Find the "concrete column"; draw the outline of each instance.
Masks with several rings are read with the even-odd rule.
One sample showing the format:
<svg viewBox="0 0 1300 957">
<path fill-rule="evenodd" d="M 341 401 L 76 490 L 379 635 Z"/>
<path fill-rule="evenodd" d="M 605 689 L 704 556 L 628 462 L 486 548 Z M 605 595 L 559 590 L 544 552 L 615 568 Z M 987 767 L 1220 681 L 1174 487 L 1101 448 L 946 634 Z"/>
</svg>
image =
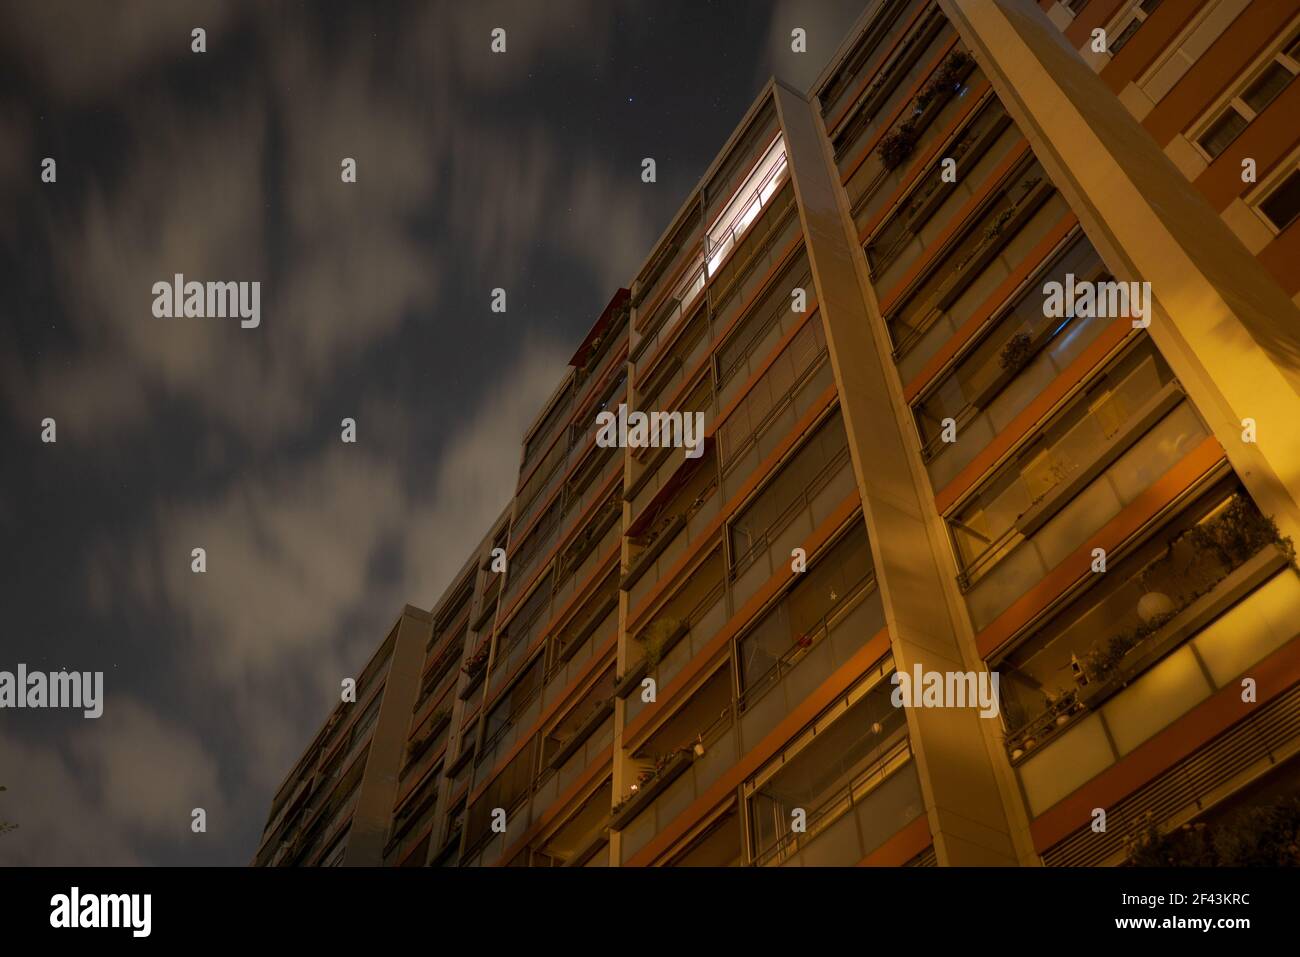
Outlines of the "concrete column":
<svg viewBox="0 0 1300 957">
<path fill-rule="evenodd" d="M 969 671 L 980 667 L 962 648 L 947 595 L 952 583 L 943 581 L 929 524 L 934 503 L 925 508 L 922 496 L 928 487 L 902 435 L 901 396 L 879 310 L 837 181 L 818 115 L 801 95 L 778 82 L 776 96 L 809 257 L 869 535 L 896 668 L 909 674 L 917 662 L 927 671 Z M 974 709 L 908 708 L 907 721 L 939 864 L 944 865 L 1013 865 L 1028 842 L 1026 833 L 1014 840 L 1004 804 L 1010 796 L 993 767 L 985 722 Z"/>
<path fill-rule="evenodd" d="M 381 865 L 397 794 L 398 777 L 405 755 L 413 707 L 417 699 L 426 645 L 431 633 L 432 619 L 427 611 L 406 605 L 395 627 L 396 635 L 377 717 L 347 841 L 344 864 L 348 866 L 376 866 Z"/>
</svg>

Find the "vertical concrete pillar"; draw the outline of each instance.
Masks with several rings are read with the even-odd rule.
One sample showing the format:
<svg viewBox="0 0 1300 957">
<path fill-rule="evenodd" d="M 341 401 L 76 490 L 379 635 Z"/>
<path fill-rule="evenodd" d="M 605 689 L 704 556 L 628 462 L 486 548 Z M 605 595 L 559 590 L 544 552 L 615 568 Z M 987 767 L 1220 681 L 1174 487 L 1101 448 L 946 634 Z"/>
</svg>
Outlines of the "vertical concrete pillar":
<svg viewBox="0 0 1300 957">
<path fill-rule="evenodd" d="M 406 605 L 395 627 L 396 634 L 390 662 L 386 670 L 385 684 L 353 815 L 344 858 L 344 865 L 376 866 L 381 865 L 397 792 L 398 778 L 405 754 L 413 707 L 417 700 L 426 644 L 431 634 L 432 620 L 428 612 Z"/>
<path fill-rule="evenodd" d="M 776 96 L 809 257 L 869 535 L 896 667 L 907 674 L 919 663 L 925 671 L 969 671 L 979 666 L 962 648 L 936 554 L 921 490 L 928 487 L 914 470 L 900 420 L 901 391 L 895 382 L 883 322 L 855 242 L 815 110 L 801 95 L 778 82 Z M 1017 844 L 1003 804 L 1010 798 L 994 770 L 983 720 L 974 709 L 908 708 L 907 723 L 940 865 L 1009 865 L 1017 863 Z"/>
</svg>

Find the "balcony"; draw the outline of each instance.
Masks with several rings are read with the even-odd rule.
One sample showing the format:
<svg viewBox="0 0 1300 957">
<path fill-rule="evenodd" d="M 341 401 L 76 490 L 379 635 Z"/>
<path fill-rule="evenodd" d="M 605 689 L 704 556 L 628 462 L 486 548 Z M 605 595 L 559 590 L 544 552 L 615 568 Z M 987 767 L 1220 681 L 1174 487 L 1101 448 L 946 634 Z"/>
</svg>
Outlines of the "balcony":
<svg viewBox="0 0 1300 957">
<path fill-rule="evenodd" d="M 637 631 L 628 645 L 628 660 L 625 673 L 619 677 L 615 693 L 627 699 L 625 720 L 630 723 L 646 706 L 639 694 L 632 694 L 646 675 L 654 674 L 661 690 L 699 653 L 725 623 L 728 615 L 721 550 L 717 549 L 702 561 L 685 579 L 680 589 L 656 611 L 649 623 Z"/>
<path fill-rule="evenodd" d="M 635 450 L 631 458 L 631 480 L 625 497 L 631 505 L 632 521 L 636 521 L 649 503 L 660 494 L 660 490 L 669 484 L 684 466 L 698 460 L 687 458 L 688 449 L 684 447 L 654 447 Z M 706 434 L 713 407 L 712 381 L 705 374 L 699 381 L 689 395 L 679 403 L 682 417 L 699 413 L 704 416 Z M 702 448 L 707 448 L 708 440 L 705 435 Z"/>
<path fill-rule="evenodd" d="M 506 625 L 497 632 L 495 653 L 492 660 L 488 691 L 489 700 L 494 699 L 505 685 L 511 681 L 524 661 L 531 655 L 542 632 L 550 619 L 552 574 L 548 572 L 544 578 L 523 602 L 518 611 Z"/>
<path fill-rule="evenodd" d="M 710 277 L 718 273 L 723 263 L 739 245 L 741 239 L 769 205 L 786 178 L 787 165 L 785 145 L 782 137 L 778 135 L 710 227 L 707 236 L 707 269 Z"/>
<path fill-rule="evenodd" d="M 617 571 L 611 571 L 575 615 L 553 633 L 549 641 L 547 683 L 545 694 L 546 706 L 552 704 L 560 694 L 585 672 L 592 657 L 611 642 L 618 629 L 618 602 Z"/>
<path fill-rule="evenodd" d="M 883 63 L 889 56 L 893 44 L 908 25 L 912 16 L 927 0 L 887 0 L 879 6 L 864 30 L 856 48 L 845 60 L 841 68 L 817 94 L 828 129 L 844 111 L 853 96 L 862 92 L 862 82 L 866 77 L 878 74 Z"/>
<path fill-rule="evenodd" d="M 637 607 L 679 560 L 683 558 L 711 527 L 722 504 L 718 494 L 717 466 L 714 446 L 710 447 L 700 459 L 686 463 L 673 477 L 657 499 L 651 502 L 629 531 L 630 560 L 628 568 L 619 585 L 629 592 L 630 607 Z"/>
<path fill-rule="evenodd" d="M 620 483 L 613 488 L 598 508 L 579 526 L 559 552 L 554 575 L 556 582 L 553 599 L 553 608 L 562 608 L 577 588 L 581 587 L 613 553 L 621 536 L 622 488 Z"/>
<path fill-rule="evenodd" d="M 874 576 L 867 537 L 861 515 L 850 518 L 850 530 L 821 555 L 787 593 L 735 642 L 740 681 L 740 694 L 737 705 L 745 741 L 759 741 L 885 627 L 883 607 Z"/>
<path fill-rule="evenodd" d="M 737 291 L 719 304 L 717 328 L 726 335 L 719 345 L 714 358 L 714 372 L 717 383 L 717 406 L 719 410 L 726 408 L 749 379 L 759 371 L 776 345 L 805 318 L 792 310 L 794 290 L 803 288 L 810 304 L 815 292 L 806 251 L 800 249 L 792 255 L 775 280 L 757 293 L 754 301 L 747 304 L 747 295 Z"/>
<path fill-rule="evenodd" d="M 1127 564 L 1119 584 L 1088 593 L 1042 633 L 1056 637 L 1051 646 L 1038 637 L 1009 669 L 1008 748 L 1033 814 L 1040 814 L 1134 750 L 1216 692 L 1235 685 L 1240 675 L 1300 634 L 1295 608 L 1300 606 L 1300 584 L 1289 543 L 1277 541 L 1271 526 L 1249 518 L 1236 499 L 1218 503 L 1208 517 L 1163 537 Z M 1045 671 L 1063 656 L 1078 662 L 1074 687 L 1063 687 L 1058 673 L 1049 681 Z"/>
<path fill-rule="evenodd" d="M 723 466 L 723 500 L 730 500 L 773 452 L 834 381 L 820 316 L 813 316 L 799 330 L 717 429 L 717 443 Z"/>
<path fill-rule="evenodd" d="M 856 225 L 861 229 L 884 197 L 889 195 L 901 184 L 906 173 L 907 161 L 915 155 L 923 155 L 955 119 L 971 89 L 983 81 L 983 75 L 976 69 L 973 56 L 958 47 L 949 53 L 903 115 L 880 140 L 870 155 L 864 159 L 845 184 Z"/>
<path fill-rule="evenodd" d="M 1098 255 L 1086 238 L 1077 230 L 1064 249 L 1024 284 L 1020 293 L 957 358 L 951 370 L 926 390 L 912 408 L 933 488 L 942 489 L 955 477 L 1114 322 L 1129 323 L 1127 319 L 1095 316 L 1052 318 L 1043 316 L 1041 288 L 1048 282 L 1064 282 L 1068 273 L 1084 281 L 1104 281 L 1109 277 Z M 957 429 L 957 442 L 943 441 L 944 419 L 952 419 Z"/>
<path fill-rule="evenodd" d="M 907 111 L 906 102 L 913 87 L 920 82 L 935 62 L 953 43 L 956 33 L 942 12 L 936 7 L 923 16 L 909 31 L 886 61 L 876 70 L 870 83 L 857 98 L 847 120 L 839 126 L 833 137 L 834 155 L 840 173 L 852 182 L 851 168 L 868 144 L 873 141 L 881 128 L 895 113 Z M 852 204 L 861 194 L 861 188 L 856 189 L 849 187 L 849 197 Z"/>
<path fill-rule="evenodd" d="M 801 733 L 743 787 L 751 824 L 749 859 L 756 866 L 852 866 L 925 811 L 908 741 L 904 711 L 891 705 L 890 666 L 877 669 Z"/>
<path fill-rule="evenodd" d="M 859 235 L 866 238 L 867 261 L 873 275 L 880 275 L 931 222 L 947 222 L 959 203 L 965 201 L 1020 138 L 999 100 L 989 91 L 980 94 L 970 92 L 984 81 L 977 69 L 964 83 L 967 92 L 950 98 L 935 122 L 919 134 L 912 152 L 916 157 L 930 157 L 909 183 L 912 168 L 910 158 L 888 172 L 878 187 L 861 198 L 853 213 Z M 947 181 L 944 161 L 950 159 L 956 164 L 951 182 Z M 965 111 L 969 111 L 956 130 L 948 130 Z M 972 107 L 969 98 L 979 94 L 980 103 Z"/>
<path fill-rule="evenodd" d="M 1139 343 L 1116 362 L 947 520 L 962 571 L 960 579 L 976 630 L 983 629 L 1017 599 L 1199 445 L 1210 434 L 1158 355 L 1146 343 Z"/>
<path fill-rule="evenodd" d="M 667 302 L 675 301 L 680 306 L 693 274 L 703 272 L 703 214 L 698 198 L 683 215 L 671 234 L 656 250 L 650 263 L 637 280 L 632 301 L 636 311 L 635 331 L 638 335 L 633 344 L 632 359 L 635 363 L 653 343 L 654 324 L 651 320 L 660 321 L 665 290 L 676 287 L 676 292 L 667 296 Z"/>
<path fill-rule="evenodd" d="M 782 169 L 783 185 L 764 203 L 760 215 L 736 241 L 718 264 L 710 279 L 710 301 L 721 304 L 736 294 L 743 296 L 758 286 L 771 269 L 779 263 L 784 253 L 801 235 L 793 185 Z M 717 309 L 717 315 L 725 315 L 725 309 Z"/>
<path fill-rule="evenodd" d="M 1291 544 L 1281 539 L 1275 525 L 1261 514 L 1251 500 L 1230 481 L 1220 483 L 1170 521 L 1168 525 L 1110 570 L 1105 577 L 1026 641 L 1006 661 L 1003 675 L 1008 747 L 1016 760 L 1033 747 L 1024 747 L 1025 740 L 1041 743 L 1084 709 L 1092 709 L 1188 637 L 1187 624 L 1205 623 L 1200 611 L 1221 607 L 1243 596 L 1242 583 L 1252 588 L 1291 559 Z"/>
<path fill-rule="evenodd" d="M 886 320 L 897 361 L 909 356 L 924 341 L 924 348 L 906 365 L 900 362 L 900 373 L 906 380 L 936 353 L 952 332 L 928 335 L 938 325 L 957 329 L 1070 210 L 1035 160 L 1027 160 L 999 180 L 974 214 L 959 222 L 945 221 L 943 230 L 956 226 L 952 240 L 946 241 L 932 257 L 937 242 L 916 243 L 913 253 L 897 256 L 886 271 L 872 279 L 879 289 L 886 290 Z M 895 297 L 892 291 L 905 281 L 906 289 Z M 912 279 L 917 261 L 924 263 Z"/>
<path fill-rule="evenodd" d="M 632 758 L 640 770 L 613 810 L 610 826 L 622 831 L 622 858 L 625 863 L 707 790 L 744 754 L 735 723 L 730 667 L 719 669 L 701 688 L 638 748 Z"/>
<path fill-rule="evenodd" d="M 781 568 L 788 568 L 793 548 L 804 542 L 856 488 L 843 424 L 837 408 L 813 432 L 728 525 L 731 560 L 731 599 L 734 607 L 740 607 Z"/>
</svg>

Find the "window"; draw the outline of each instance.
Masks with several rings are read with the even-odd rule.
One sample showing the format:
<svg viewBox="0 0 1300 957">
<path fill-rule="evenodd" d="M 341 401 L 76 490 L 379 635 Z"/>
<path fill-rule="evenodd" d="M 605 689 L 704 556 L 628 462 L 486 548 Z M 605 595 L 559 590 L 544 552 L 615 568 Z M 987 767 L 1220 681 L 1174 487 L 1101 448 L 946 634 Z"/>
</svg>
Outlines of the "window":
<svg viewBox="0 0 1300 957">
<path fill-rule="evenodd" d="M 538 655 L 520 677 L 492 708 L 486 719 L 484 745 L 477 759 L 479 764 L 491 753 L 493 747 L 532 702 L 542 685 L 542 656 Z"/>
<path fill-rule="evenodd" d="M 794 808 L 805 809 L 809 837 L 828 826 L 870 789 L 907 742 L 905 711 L 890 704 L 894 686 L 886 676 L 856 689 L 789 745 L 747 788 L 751 824 L 751 852 L 757 864 L 768 861 L 784 845 L 798 839 L 791 829 Z"/>
<path fill-rule="evenodd" d="M 342 830 L 329 849 L 321 858 L 320 867 L 334 867 L 341 866 L 347 849 L 347 838 L 350 832 L 350 825 Z"/>
<path fill-rule="evenodd" d="M 847 452 L 847 437 L 838 408 L 797 451 L 732 524 L 730 529 L 733 569 L 746 566 L 749 559 L 766 548 L 768 534 L 791 515 L 796 504 L 810 494 L 820 478 Z"/>
<path fill-rule="evenodd" d="M 1239 89 L 1238 93 L 1231 97 L 1226 108 L 1216 116 L 1195 140 L 1210 159 L 1218 158 L 1246 127 L 1285 90 L 1300 71 L 1300 35 L 1294 37 Z"/>
<path fill-rule="evenodd" d="M 708 232 L 708 274 L 712 276 L 759 214 L 760 210 L 767 205 L 783 179 L 786 167 L 786 153 L 782 137 L 778 136 Z"/>
<path fill-rule="evenodd" d="M 824 556 L 819 557 L 788 594 L 760 623 L 741 638 L 738 645 L 742 694 L 762 684 L 784 659 L 811 645 L 827 621 L 841 604 L 872 576 L 873 566 L 865 524 L 859 521 Z"/>
<path fill-rule="evenodd" d="M 572 753 L 581 742 L 574 739 L 580 733 L 589 734 L 596 729 L 593 723 L 597 716 L 606 716 L 612 713 L 612 702 L 615 686 L 614 668 L 610 666 L 573 707 L 557 722 L 543 738 L 539 770 L 545 769 L 562 751 Z"/>
<path fill-rule="evenodd" d="M 1116 55 L 1138 30 L 1147 18 L 1151 14 L 1159 7 L 1162 0 L 1143 0 L 1131 9 L 1127 15 L 1132 16 L 1109 44 L 1108 51 L 1112 56 Z M 1125 21 L 1121 18 L 1116 25 Z"/>
<path fill-rule="evenodd" d="M 1268 197 L 1259 204 L 1259 208 L 1271 225 L 1280 232 L 1288 227 L 1300 214 L 1300 169 L 1296 169 L 1283 179 L 1280 185 L 1270 193 Z"/>
<path fill-rule="evenodd" d="M 574 380 L 571 373 L 552 400 L 539 424 L 531 431 L 525 443 L 524 458 L 520 468 L 521 474 L 527 471 L 536 454 L 548 441 L 562 418 L 568 411 L 574 396 Z"/>
<path fill-rule="evenodd" d="M 1128 354 L 1087 388 L 948 520 L 960 565 L 968 575 L 981 574 L 1008 554 L 1022 539 L 1021 520 L 1058 487 L 1095 467 L 1097 456 L 1117 452 L 1114 440 L 1173 376 L 1159 356 L 1144 345 Z"/>
<path fill-rule="evenodd" d="M 509 816 L 528 795 L 531 778 L 535 742 L 528 742 L 519 752 L 485 788 L 482 795 L 469 811 L 468 822 L 469 837 L 467 848 L 475 849 L 492 835 L 491 826 L 494 810 L 501 807 Z"/>
</svg>

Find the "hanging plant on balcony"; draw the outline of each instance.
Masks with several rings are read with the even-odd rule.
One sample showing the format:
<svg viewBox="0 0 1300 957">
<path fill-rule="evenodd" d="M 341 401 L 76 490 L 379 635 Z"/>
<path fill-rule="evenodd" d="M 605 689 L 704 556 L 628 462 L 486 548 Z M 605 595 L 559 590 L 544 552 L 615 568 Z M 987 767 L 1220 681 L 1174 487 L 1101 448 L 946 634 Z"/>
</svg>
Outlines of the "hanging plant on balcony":
<svg viewBox="0 0 1300 957">
<path fill-rule="evenodd" d="M 489 648 L 486 644 L 478 650 L 467 660 L 462 669 L 469 677 L 474 678 L 485 666 L 487 662 L 489 654 Z"/>
<path fill-rule="evenodd" d="M 1289 796 L 1262 805 L 1243 808 L 1222 821 L 1192 823 L 1162 834 L 1152 815 L 1147 814 L 1138 833 L 1125 841 L 1129 866 L 1144 867 L 1300 867 L 1300 798 Z"/>
<path fill-rule="evenodd" d="M 986 226 L 982 239 L 982 245 L 991 242 L 998 237 L 1015 214 L 1016 207 L 1012 205 L 1002 210 L 994 220 Z"/>
<path fill-rule="evenodd" d="M 1199 599 L 1210 592 L 1231 573 L 1264 548 L 1271 545 L 1279 549 L 1294 569 L 1296 560 L 1293 542 L 1280 534 L 1274 521 L 1261 513 L 1250 497 L 1239 493 L 1213 518 L 1194 526 L 1170 542 L 1164 555 L 1146 567 L 1136 580 L 1143 594 L 1138 604 L 1139 625 L 1097 644 L 1081 658 L 1091 680 L 1100 682 L 1112 676 L 1127 655 Z M 1199 554 L 1213 556 L 1218 566 L 1208 578 L 1195 574 L 1195 562 L 1175 569 L 1171 566 L 1176 545 L 1185 538 Z M 1156 579 L 1197 583 L 1174 597 L 1153 590 Z"/>
<path fill-rule="evenodd" d="M 1295 547 L 1291 539 L 1282 537 L 1274 521 L 1261 513 L 1253 501 L 1246 495 L 1238 494 L 1213 520 L 1199 524 L 1189 531 L 1189 539 L 1196 548 L 1215 554 L 1228 569 L 1238 567 L 1268 544 L 1279 547 L 1294 568 L 1296 561 Z"/>
<path fill-rule="evenodd" d="M 1022 332 L 1015 335 L 1008 341 L 1001 351 L 999 357 L 1000 368 L 1004 371 L 1017 371 L 1029 362 L 1032 355 L 1032 339 L 1028 334 Z"/>
<path fill-rule="evenodd" d="M 955 49 L 944 61 L 931 80 L 916 97 L 916 112 L 922 112 L 939 97 L 952 94 L 960 89 L 962 76 L 969 64 L 973 62 L 969 52 Z"/>
<path fill-rule="evenodd" d="M 661 659 L 664 648 L 668 641 L 673 638 L 683 623 L 681 619 L 670 616 L 663 616 L 655 620 L 637 636 L 637 640 L 642 644 L 647 664 L 650 668 L 656 667 Z"/>
<path fill-rule="evenodd" d="M 898 167 L 912 152 L 915 146 L 918 134 L 914 120 L 910 119 L 900 124 L 884 136 L 876 149 L 882 164 L 886 170 L 892 170 Z"/>
</svg>

